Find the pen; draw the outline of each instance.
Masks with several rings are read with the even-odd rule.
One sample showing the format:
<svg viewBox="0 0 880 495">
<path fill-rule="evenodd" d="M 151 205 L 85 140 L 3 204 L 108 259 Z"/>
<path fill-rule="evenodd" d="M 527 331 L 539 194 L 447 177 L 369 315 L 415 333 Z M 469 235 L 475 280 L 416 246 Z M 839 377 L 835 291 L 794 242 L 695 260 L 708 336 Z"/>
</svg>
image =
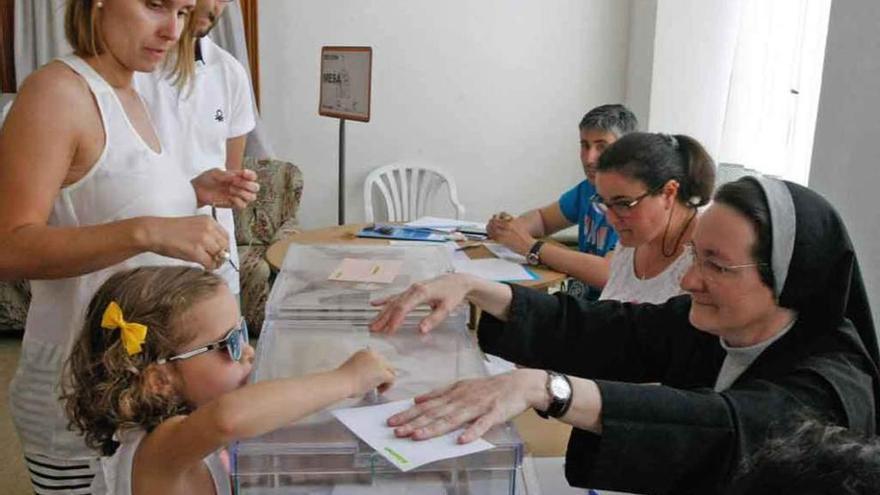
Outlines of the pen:
<svg viewBox="0 0 880 495">
<path fill-rule="evenodd" d="M 481 246 L 483 244 L 476 243 L 474 244 L 466 244 L 456 248 L 455 251 L 461 251 Z"/>
<path fill-rule="evenodd" d="M 239 272 L 239 268 L 236 265 L 232 260 L 231 254 L 227 250 L 223 250 L 221 255 L 230 265 L 237 272 Z M 211 215 L 214 220 L 217 221 L 217 214 L 215 205 L 211 203 Z"/>
</svg>

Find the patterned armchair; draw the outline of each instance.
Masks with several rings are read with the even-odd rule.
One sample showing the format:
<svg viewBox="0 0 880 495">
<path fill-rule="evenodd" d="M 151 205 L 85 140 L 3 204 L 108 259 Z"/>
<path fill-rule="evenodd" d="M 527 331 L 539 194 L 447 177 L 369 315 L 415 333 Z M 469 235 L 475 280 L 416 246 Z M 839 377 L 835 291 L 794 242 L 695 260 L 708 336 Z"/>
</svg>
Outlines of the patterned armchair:
<svg viewBox="0 0 880 495">
<path fill-rule="evenodd" d="M 246 157 L 244 164 L 246 168 L 256 171 L 261 188 L 256 200 L 243 210 L 234 212 L 236 229 L 235 235 L 239 253 L 242 312 L 252 332 L 259 332 L 263 324 L 265 304 L 274 276 L 265 257 L 268 247 L 276 241 L 297 232 L 295 228 L 298 224 L 297 213 L 302 195 L 303 183 L 302 173 L 297 166 L 289 162 L 267 159 L 262 160 Z"/>
<path fill-rule="evenodd" d="M 273 276 L 265 256 L 268 246 L 277 240 L 296 232 L 297 214 L 301 199 L 303 184 L 302 174 L 297 166 L 291 163 L 275 160 L 258 160 L 246 157 L 244 166 L 257 172 L 261 189 L 256 200 L 243 210 L 235 213 L 236 239 L 240 262 L 240 273 L 242 312 L 251 330 L 259 333 L 264 317 L 264 309 Z M 0 330 L 22 330 L 24 326 L 30 298 L 28 281 L 0 281 Z"/>
<path fill-rule="evenodd" d="M 29 282 L 22 280 L 17 281 L 0 281 L 0 331 L 13 330 L 23 330 L 30 299 L 30 295 Z"/>
</svg>

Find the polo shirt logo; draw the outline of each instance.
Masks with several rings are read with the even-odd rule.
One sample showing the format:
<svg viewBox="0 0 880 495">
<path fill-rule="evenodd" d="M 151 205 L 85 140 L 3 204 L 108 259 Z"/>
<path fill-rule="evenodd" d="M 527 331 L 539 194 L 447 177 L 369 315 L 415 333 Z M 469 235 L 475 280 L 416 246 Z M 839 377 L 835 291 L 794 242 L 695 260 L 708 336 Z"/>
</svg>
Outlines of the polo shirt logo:
<svg viewBox="0 0 880 495">
<path fill-rule="evenodd" d="M 223 122 L 225 118 L 223 113 L 221 109 L 217 109 L 214 116 L 214 120 L 218 122 Z"/>
</svg>

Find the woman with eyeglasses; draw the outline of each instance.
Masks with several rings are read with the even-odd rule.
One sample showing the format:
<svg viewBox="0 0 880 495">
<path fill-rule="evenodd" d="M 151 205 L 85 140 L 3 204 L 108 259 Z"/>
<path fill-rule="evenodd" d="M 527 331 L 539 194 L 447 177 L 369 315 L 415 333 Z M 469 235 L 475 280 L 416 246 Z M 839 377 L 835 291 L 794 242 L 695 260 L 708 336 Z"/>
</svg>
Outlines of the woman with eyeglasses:
<svg viewBox="0 0 880 495">
<path fill-rule="evenodd" d="M 599 298 L 632 302 L 660 303 L 683 293 L 679 282 L 691 264 L 686 252 L 697 222 L 698 208 L 709 203 L 714 185 L 714 162 L 701 144 L 689 136 L 646 133 L 630 133 L 616 142 L 600 157 L 596 175 L 597 194 L 593 198 L 593 204 L 604 212 L 619 238 L 610 266 L 610 276 Z"/>
<path fill-rule="evenodd" d="M 821 196 L 802 186 L 772 179 L 748 177 L 723 185 L 693 231 L 693 262 L 680 283 L 686 294 L 657 305 L 607 301 L 585 302 L 563 294 L 551 295 L 455 273 L 416 285 L 399 295 L 377 303 L 384 306 L 370 328 L 378 332 L 396 331 L 405 315 L 418 305 L 428 304 L 433 310 L 419 325 L 426 333 L 466 298 L 484 310 L 477 335 L 482 349 L 524 366 L 518 370 L 488 378 L 462 381 L 416 398 L 416 406 L 387 420 L 398 436 L 426 439 L 466 426 L 458 441 L 468 442 L 530 408 L 574 426 L 566 457 L 566 477 L 572 485 L 646 493 L 723 493 L 743 461 L 766 441 L 773 426 L 806 409 L 827 421 L 867 437 L 878 434 L 880 389 L 877 338 L 856 256 L 842 220 Z"/>
</svg>

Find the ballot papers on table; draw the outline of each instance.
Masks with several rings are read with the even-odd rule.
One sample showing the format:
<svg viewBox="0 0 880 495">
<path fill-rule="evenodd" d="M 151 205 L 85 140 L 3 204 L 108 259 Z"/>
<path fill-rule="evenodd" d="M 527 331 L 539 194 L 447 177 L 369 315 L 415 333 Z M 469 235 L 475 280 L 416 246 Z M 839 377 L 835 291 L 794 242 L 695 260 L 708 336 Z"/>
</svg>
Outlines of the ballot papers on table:
<svg viewBox="0 0 880 495">
<path fill-rule="evenodd" d="M 468 273 L 488 280 L 513 282 L 517 281 L 538 280 L 538 275 L 521 265 L 517 264 L 507 260 L 496 258 L 485 258 L 481 259 L 455 260 L 454 265 L 456 273 Z"/>
<path fill-rule="evenodd" d="M 487 242 L 483 245 L 498 258 L 513 262 L 519 264 L 526 264 L 527 262 L 525 256 L 519 254 L 502 244 L 491 242 Z"/>
<path fill-rule="evenodd" d="M 453 219 L 425 216 L 427 217 L 421 217 L 416 220 L 406 223 L 405 226 L 410 227 L 415 227 L 428 228 L 440 230 L 444 230 L 450 232 L 456 231 L 469 234 L 479 234 L 486 235 L 486 223 L 480 222 L 465 221 Z"/>
<path fill-rule="evenodd" d="M 494 447 L 491 443 L 481 439 L 465 444 L 459 443 L 457 439 L 464 432 L 464 428 L 427 440 L 415 441 L 409 438 L 398 438 L 394 433 L 394 429 L 386 424 L 388 418 L 413 406 L 415 402 L 410 399 L 372 406 L 338 409 L 332 412 L 345 426 L 376 451 L 399 469 L 405 472 L 434 461 L 458 457 L 490 449 Z"/>
</svg>

